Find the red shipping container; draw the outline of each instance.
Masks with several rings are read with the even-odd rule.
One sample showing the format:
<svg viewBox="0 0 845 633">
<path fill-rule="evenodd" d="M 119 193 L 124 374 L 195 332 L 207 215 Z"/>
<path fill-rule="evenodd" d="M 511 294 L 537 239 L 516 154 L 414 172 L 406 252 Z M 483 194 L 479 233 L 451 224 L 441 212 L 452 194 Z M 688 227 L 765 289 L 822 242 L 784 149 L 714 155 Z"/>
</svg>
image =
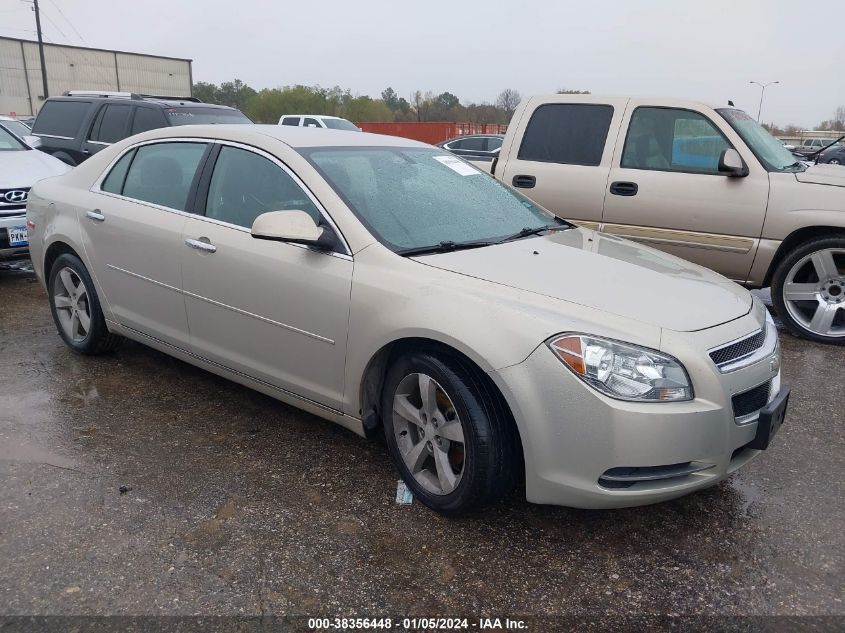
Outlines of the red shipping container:
<svg viewBox="0 0 845 633">
<path fill-rule="evenodd" d="M 448 122 L 356 122 L 355 124 L 365 132 L 389 135 L 412 139 L 431 144 L 435 144 L 453 137 L 474 134 L 504 134 L 507 127 L 507 125 Z"/>
</svg>

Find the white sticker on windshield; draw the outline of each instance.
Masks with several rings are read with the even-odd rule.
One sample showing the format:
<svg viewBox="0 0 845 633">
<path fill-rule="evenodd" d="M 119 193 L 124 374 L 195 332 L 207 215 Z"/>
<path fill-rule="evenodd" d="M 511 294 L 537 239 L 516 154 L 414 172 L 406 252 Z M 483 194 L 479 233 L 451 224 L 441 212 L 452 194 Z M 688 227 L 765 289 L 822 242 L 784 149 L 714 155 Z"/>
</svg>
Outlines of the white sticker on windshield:
<svg viewBox="0 0 845 633">
<path fill-rule="evenodd" d="M 434 156 L 433 158 L 462 176 L 476 175 L 482 173 L 467 163 L 454 156 Z"/>
</svg>

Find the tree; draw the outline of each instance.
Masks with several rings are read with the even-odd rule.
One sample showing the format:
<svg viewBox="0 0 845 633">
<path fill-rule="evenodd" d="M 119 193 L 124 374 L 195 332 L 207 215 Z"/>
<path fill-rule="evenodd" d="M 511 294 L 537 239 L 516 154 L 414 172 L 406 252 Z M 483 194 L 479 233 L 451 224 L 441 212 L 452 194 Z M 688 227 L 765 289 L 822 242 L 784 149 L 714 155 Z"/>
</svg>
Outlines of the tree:
<svg viewBox="0 0 845 633">
<path fill-rule="evenodd" d="M 521 100 L 521 96 L 519 92 L 513 89 L 505 89 L 498 95 L 496 104 L 505 114 L 506 120 L 509 121 Z"/>
<path fill-rule="evenodd" d="M 215 84 L 204 82 L 196 82 L 192 88 L 192 95 L 200 100 L 200 101 L 208 103 L 217 103 L 217 97 L 219 89 Z"/>
<path fill-rule="evenodd" d="M 220 86 L 217 97 L 219 103 L 242 110 L 246 109 L 249 100 L 256 95 L 256 91 L 244 83 L 240 79 L 236 79 L 230 82 L 223 82 Z"/>
</svg>

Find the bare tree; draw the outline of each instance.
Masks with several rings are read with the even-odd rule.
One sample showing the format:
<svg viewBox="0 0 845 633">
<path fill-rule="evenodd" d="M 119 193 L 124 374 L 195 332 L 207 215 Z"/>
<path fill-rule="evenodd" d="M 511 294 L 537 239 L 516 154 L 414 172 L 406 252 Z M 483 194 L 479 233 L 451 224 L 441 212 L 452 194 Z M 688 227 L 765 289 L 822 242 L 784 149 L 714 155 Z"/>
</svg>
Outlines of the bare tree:
<svg viewBox="0 0 845 633">
<path fill-rule="evenodd" d="M 522 98 L 519 92 L 513 89 L 505 89 L 497 97 L 496 105 L 505 112 L 507 120 L 509 121 Z"/>
<path fill-rule="evenodd" d="M 833 121 L 834 125 L 834 129 L 841 131 L 845 130 L 845 104 L 836 108 Z"/>
</svg>

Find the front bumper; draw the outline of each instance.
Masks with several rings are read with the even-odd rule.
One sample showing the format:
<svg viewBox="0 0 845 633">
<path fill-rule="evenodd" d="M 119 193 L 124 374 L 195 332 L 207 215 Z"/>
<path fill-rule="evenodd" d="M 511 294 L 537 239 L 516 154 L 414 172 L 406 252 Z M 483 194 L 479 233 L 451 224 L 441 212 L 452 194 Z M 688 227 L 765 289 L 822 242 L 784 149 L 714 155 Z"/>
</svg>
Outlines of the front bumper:
<svg viewBox="0 0 845 633">
<path fill-rule="evenodd" d="M 11 247 L 9 241 L 8 230 L 13 227 L 22 226 L 26 226 L 26 209 L 21 209 L 20 214 L 8 215 L 0 215 L 0 263 L 5 263 L 9 261 L 28 258 L 29 254 L 29 246 L 24 246 Z"/>
<path fill-rule="evenodd" d="M 573 375 L 544 344 L 539 347 L 525 362 L 491 373 L 510 404 L 520 432 L 525 457 L 527 498 L 530 502 L 585 508 L 612 508 L 647 504 L 671 499 L 718 483 L 761 452 L 745 446 L 755 438 L 757 419 L 735 420 L 731 397 L 771 381 L 770 402 L 780 389 L 779 350 L 742 369 L 723 375 L 711 361 L 705 350 L 761 328 L 760 315 L 748 315 L 736 321 L 698 333 L 664 333 L 664 351 L 678 358 L 685 365 L 693 383 L 695 399 L 684 403 L 639 403 L 616 400 L 600 394 Z"/>
</svg>

